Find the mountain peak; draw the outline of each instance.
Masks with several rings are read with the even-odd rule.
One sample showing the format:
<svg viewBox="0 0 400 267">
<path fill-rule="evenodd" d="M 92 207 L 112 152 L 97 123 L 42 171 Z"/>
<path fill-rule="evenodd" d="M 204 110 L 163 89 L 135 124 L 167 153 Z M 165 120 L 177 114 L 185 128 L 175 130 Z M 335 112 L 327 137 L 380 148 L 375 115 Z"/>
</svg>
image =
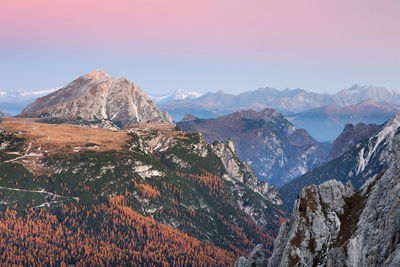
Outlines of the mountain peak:
<svg viewBox="0 0 400 267">
<path fill-rule="evenodd" d="M 40 98 L 23 110 L 20 116 L 27 117 L 80 117 L 88 121 L 103 119 L 110 120 L 120 126 L 125 126 L 132 123 L 149 122 L 168 122 L 172 124 L 174 123 L 168 114 L 163 114 L 152 101 L 150 101 L 139 86 L 136 86 L 126 78 L 117 79 L 110 76 L 100 69 L 97 69 L 87 74 L 82 76 L 56 91 L 46 96 Z"/>
<path fill-rule="evenodd" d="M 182 118 L 181 122 L 186 122 L 195 120 L 199 119 L 198 117 L 191 115 L 193 114 L 188 113 L 187 112 L 183 118 Z"/>
<path fill-rule="evenodd" d="M 81 76 L 87 79 L 93 79 L 98 81 L 103 80 L 109 79 L 112 77 L 106 73 L 101 69 L 96 69 L 90 72 L 85 75 Z"/>
</svg>

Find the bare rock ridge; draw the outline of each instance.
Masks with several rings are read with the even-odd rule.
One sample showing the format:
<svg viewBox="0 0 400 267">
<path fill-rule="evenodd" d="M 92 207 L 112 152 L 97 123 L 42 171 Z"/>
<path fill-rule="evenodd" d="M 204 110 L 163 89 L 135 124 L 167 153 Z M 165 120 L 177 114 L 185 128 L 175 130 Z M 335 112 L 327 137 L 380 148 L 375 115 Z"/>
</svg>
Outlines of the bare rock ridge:
<svg viewBox="0 0 400 267">
<path fill-rule="evenodd" d="M 399 233 L 400 229 L 400 205 L 398 198 L 400 192 L 399 159 L 397 158 L 389 169 L 373 177 L 357 192 L 352 191 L 350 184 L 344 186 L 341 182 L 331 181 L 325 182 L 318 187 L 312 186 L 305 188 L 296 202 L 293 219 L 281 227 L 279 235 L 275 242 L 275 250 L 269 262 L 268 267 L 279 266 L 397 266 L 400 261 Z"/>
<path fill-rule="evenodd" d="M 235 184 L 236 189 L 241 189 L 239 185 L 243 184 L 247 186 L 259 194 L 263 198 L 270 201 L 276 205 L 282 205 L 283 203 L 279 196 L 277 188 L 273 185 L 269 185 L 267 181 L 260 182 L 246 161 L 241 162 L 236 154 L 233 142 L 229 138 L 226 143 L 220 142 L 215 142 L 212 146 L 214 152 L 221 160 L 227 172 L 227 173 L 223 178 L 230 181 Z M 240 191 L 238 195 L 242 195 Z"/>
<path fill-rule="evenodd" d="M 167 122 L 173 124 L 174 122 L 167 112 L 162 113 L 152 101 L 145 95 L 140 86 L 134 84 L 126 78 L 113 78 L 101 70 L 95 70 L 82 76 L 56 91 L 38 99 L 23 110 L 19 116 L 28 117 L 79 117 L 89 121 L 107 119 L 122 127 L 129 124 L 144 122 Z"/>
<path fill-rule="evenodd" d="M 265 266 L 265 255 L 262 249 L 262 245 L 260 244 L 253 249 L 250 255 L 247 259 L 243 256 L 241 257 L 235 262 L 234 267 L 260 267 Z"/>
</svg>

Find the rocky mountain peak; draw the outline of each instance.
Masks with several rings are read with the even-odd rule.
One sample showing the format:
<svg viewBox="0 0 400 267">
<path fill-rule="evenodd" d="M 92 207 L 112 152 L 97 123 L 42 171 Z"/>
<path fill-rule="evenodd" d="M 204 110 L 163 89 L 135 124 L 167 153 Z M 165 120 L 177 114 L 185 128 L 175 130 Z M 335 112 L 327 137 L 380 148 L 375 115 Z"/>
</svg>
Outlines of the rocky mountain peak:
<svg viewBox="0 0 400 267">
<path fill-rule="evenodd" d="M 230 139 L 235 146 L 230 146 L 235 149 L 240 159 L 246 160 L 256 174 L 259 179 L 279 186 L 317 166 L 324 160 L 327 154 L 326 148 L 315 140 L 304 130 L 297 130 L 284 116 L 273 109 L 267 108 L 261 111 L 247 110 L 238 111 L 226 116 L 222 116 L 215 119 L 206 119 L 186 121 L 178 123 L 179 128 L 188 131 L 196 131 L 202 133 L 206 142 L 223 141 Z"/>
<path fill-rule="evenodd" d="M 145 95 L 140 86 L 136 86 L 132 82 L 125 78 L 113 78 L 101 70 L 95 70 L 78 78 L 67 85 L 52 93 L 38 99 L 23 110 L 20 116 L 25 117 L 48 117 L 52 118 L 63 117 L 79 117 L 89 121 L 107 119 L 122 127 L 132 123 L 149 122 L 167 122 L 173 124 L 172 118 L 166 113 L 162 113 L 152 101 Z"/>
<path fill-rule="evenodd" d="M 191 115 L 193 114 L 188 113 L 187 112 L 183 118 L 182 118 L 181 122 L 187 122 L 199 119 L 198 117 Z"/>
<path fill-rule="evenodd" d="M 96 81 L 101 81 L 112 78 L 111 77 L 101 69 L 96 69 L 92 71 L 85 75 L 81 76 L 84 79 L 90 79 Z"/>
</svg>

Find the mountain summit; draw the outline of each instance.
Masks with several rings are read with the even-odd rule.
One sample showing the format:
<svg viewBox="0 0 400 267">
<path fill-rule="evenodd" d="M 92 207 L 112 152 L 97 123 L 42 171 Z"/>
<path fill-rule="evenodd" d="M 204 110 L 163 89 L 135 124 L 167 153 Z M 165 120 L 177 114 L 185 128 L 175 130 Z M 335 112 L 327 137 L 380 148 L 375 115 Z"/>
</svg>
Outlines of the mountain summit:
<svg viewBox="0 0 400 267">
<path fill-rule="evenodd" d="M 143 122 L 163 122 L 174 123 L 168 113 L 162 113 L 157 107 L 144 93 L 141 88 L 125 78 L 115 78 L 110 76 L 103 71 L 98 69 L 91 72 L 78 78 L 67 85 L 52 93 L 38 99 L 23 110 L 20 115 L 26 117 L 80 117 L 86 120 L 94 120 L 105 119 L 110 120 L 120 126 L 124 126 L 129 124 Z"/>
<path fill-rule="evenodd" d="M 207 142 L 222 141 L 229 139 L 235 144 L 239 158 L 246 160 L 257 176 L 261 180 L 268 181 L 276 186 L 280 186 L 305 173 L 315 167 L 323 163 L 328 152 L 325 146 L 314 139 L 303 129 L 297 129 L 281 114 L 273 109 L 266 108 L 261 111 L 247 110 L 238 111 L 226 116 L 222 116 L 215 119 L 201 119 L 197 118 L 192 115 L 186 115 L 182 121 L 178 123 L 178 127 L 186 131 L 196 131 L 201 133 Z"/>
</svg>

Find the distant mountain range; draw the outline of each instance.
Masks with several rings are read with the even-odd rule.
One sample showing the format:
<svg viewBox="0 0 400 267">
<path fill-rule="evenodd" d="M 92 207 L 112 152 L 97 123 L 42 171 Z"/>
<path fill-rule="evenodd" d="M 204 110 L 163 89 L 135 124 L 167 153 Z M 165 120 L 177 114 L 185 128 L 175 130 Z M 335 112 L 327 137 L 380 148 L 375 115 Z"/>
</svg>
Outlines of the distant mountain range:
<svg viewBox="0 0 400 267">
<path fill-rule="evenodd" d="M 232 113 L 236 111 L 252 109 L 258 111 L 267 108 L 273 108 L 286 116 L 298 128 L 304 128 L 315 138 L 320 142 L 333 141 L 340 133 L 347 123 L 369 123 L 381 124 L 400 111 L 400 93 L 383 87 L 369 86 L 361 86 L 356 84 L 350 88 L 342 90 L 335 94 L 321 94 L 299 89 L 292 90 L 286 89 L 282 91 L 272 88 L 263 88 L 253 91 L 248 91 L 237 95 L 229 94 L 220 91 L 213 93 L 208 93 L 197 98 L 173 99 L 161 102 L 159 106 L 161 110 L 168 111 L 175 121 L 180 121 L 187 112 L 200 118 L 214 118 Z"/>
<path fill-rule="evenodd" d="M 288 119 L 298 128 L 304 128 L 315 138 L 319 141 L 333 141 L 341 133 L 345 125 L 349 123 L 354 124 L 360 123 L 371 124 L 381 124 L 393 116 L 400 111 L 400 107 L 399 105 L 387 102 L 376 102 L 369 100 L 358 104 L 341 107 L 335 106 L 326 106 L 318 108 L 314 108 L 304 112 L 292 116 L 288 116 Z"/>
<path fill-rule="evenodd" d="M 400 93 L 383 87 L 369 86 L 362 86 L 356 84 L 350 88 L 342 90 L 335 94 L 309 92 L 302 89 L 292 89 L 279 90 L 272 88 L 262 88 L 252 91 L 247 91 L 236 95 L 225 93 L 222 91 L 207 93 L 197 98 L 190 98 L 166 101 L 158 106 L 164 111 L 168 111 L 177 122 L 188 112 L 195 116 L 203 118 L 210 118 L 228 114 L 238 110 L 253 109 L 257 111 L 267 108 L 273 108 L 285 115 L 294 115 L 314 108 L 318 108 L 326 106 L 333 106 L 340 107 L 359 104 L 366 101 L 371 100 L 375 102 L 386 102 L 400 104 Z"/>
<path fill-rule="evenodd" d="M 171 101 L 178 100 L 193 99 L 197 98 L 201 96 L 201 94 L 197 92 L 191 92 L 189 91 L 187 92 L 181 89 L 178 89 L 174 91 L 174 92 L 166 94 L 160 95 L 149 95 L 148 93 L 148 97 L 152 100 L 157 104 L 166 102 Z"/>
<path fill-rule="evenodd" d="M 246 160 L 257 175 L 258 179 L 270 182 L 277 186 L 280 186 L 305 173 L 315 167 L 323 163 L 329 151 L 325 145 L 318 142 L 313 138 L 303 129 L 297 129 L 281 114 L 273 109 L 265 109 L 258 112 L 251 110 L 236 112 L 226 116 L 222 116 L 215 119 L 199 119 L 189 114 L 185 116 L 183 120 L 176 125 L 186 131 L 196 131 L 202 133 L 206 142 L 222 141 L 227 139 L 231 139 L 241 160 Z"/>
<path fill-rule="evenodd" d="M 47 89 L 43 90 L 34 91 L 20 90 L 11 90 L 7 91 L 3 90 L 0 90 L 0 110 L 3 110 L 11 115 L 15 115 L 21 112 L 22 109 L 33 102 L 39 97 L 46 95 L 56 90 L 57 89 Z"/>
</svg>

